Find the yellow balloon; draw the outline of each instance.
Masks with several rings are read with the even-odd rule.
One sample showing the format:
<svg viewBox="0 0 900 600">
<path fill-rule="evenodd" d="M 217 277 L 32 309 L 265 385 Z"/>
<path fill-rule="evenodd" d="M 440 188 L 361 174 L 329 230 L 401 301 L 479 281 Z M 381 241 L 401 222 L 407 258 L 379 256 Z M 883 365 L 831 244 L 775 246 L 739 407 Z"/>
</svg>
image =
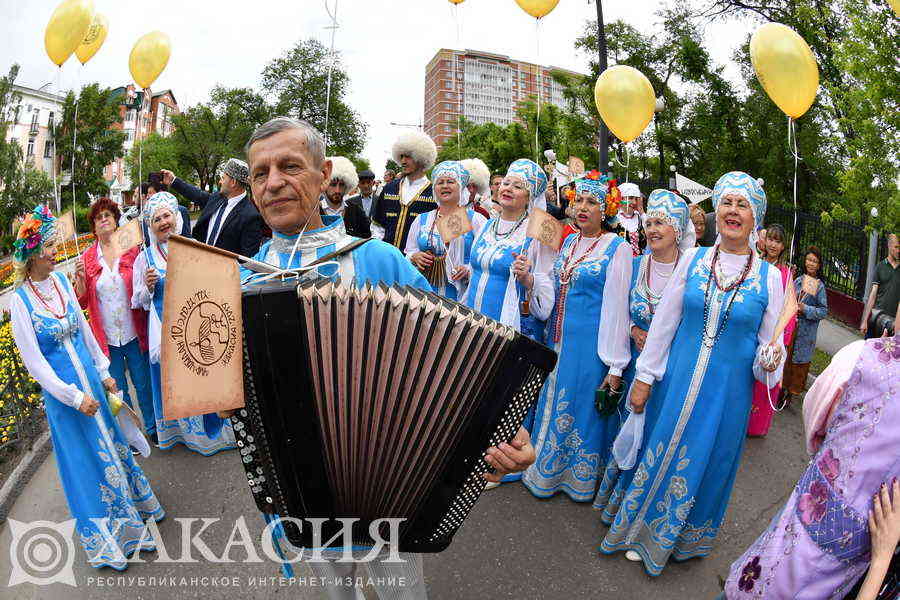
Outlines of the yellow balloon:
<svg viewBox="0 0 900 600">
<path fill-rule="evenodd" d="M 526 12 L 530 15 L 538 19 L 542 18 L 554 10 L 558 4 L 560 0 L 516 0 L 517 4 Z"/>
<path fill-rule="evenodd" d="M 154 31 L 139 38 L 132 49 L 129 59 L 129 68 L 136 83 L 143 89 L 149 88 L 166 66 L 171 54 L 171 43 L 168 35 L 159 31 Z"/>
<path fill-rule="evenodd" d="M 895 13 L 896 17 L 900 17 L 900 0 L 888 0 L 889 3 Z"/>
<path fill-rule="evenodd" d="M 94 13 L 93 0 L 65 0 L 57 6 L 50 19 L 45 30 L 45 49 L 48 56 L 55 65 L 61 66 L 77 48 L 84 38 L 92 22 Z"/>
<path fill-rule="evenodd" d="M 108 21 L 106 17 L 99 13 L 95 13 L 93 21 L 80 45 L 76 48 L 75 53 L 79 61 L 84 65 L 93 57 L 103 44 L 107 36 L 108 30 Z"/>
<path fill-rule="evenodd" d="M 465 0 L 449 0 L 449 2 L 455 5 L 461 4 Z"/>
<path fill-rule="evenodd" d="M 780 23 L 767 23 L 759 28 L 753 35 L 750 42 L 750 53 L 753 66 L 762 87 L 779 108 L 789 116 L 795 119 L 803 115 L 814 102 L 819 82 L 819 71 L 813 54 L 806 42 L 792 29 Z"/>
<path fill-rule="evenodd" d="M 643 133 L 653 116 L 656 103 L 654 91 L 650 82 L 639 70 L 626 65 L 616 65 L 605 70 L 599 77 L 595 86 L 595 101 L 601 117 L 611 132 L 623 142 L 629 142 Z"/>
</svg>

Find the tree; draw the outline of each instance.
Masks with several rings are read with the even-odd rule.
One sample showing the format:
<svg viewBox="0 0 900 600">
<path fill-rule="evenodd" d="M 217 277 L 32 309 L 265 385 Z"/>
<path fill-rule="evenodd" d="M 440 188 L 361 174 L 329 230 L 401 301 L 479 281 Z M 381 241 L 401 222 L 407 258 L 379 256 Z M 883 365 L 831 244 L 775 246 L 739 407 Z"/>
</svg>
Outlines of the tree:
<svg viewBox="0 0 900 600">
<path fill-rule="evenodd" d="M 326 101 L 328 97 L 328 74 L 331 58 L 326 47 L 313 38 L 297 44 L 282 56 L 269 62 L 262 72 L 263 88 L 277 115 L 290 116 L 308 121 L 325 134 Z M 345 100 L 350 81 L 340 62 L 340 56 L 336 52 L 332 75 L 328 127 L 328 154 L 355 157 L 362 151 L 366 137 L 366 126 Z"/>
<path fill-rule="evenodd" d="M 172 136 L 179 162 L 194 172 L 201 188 L 211 189 L 216 182 L 219 167 L 232 156 L 243 156 L 242 146 L 246 139 L 242 118 L 239 114 L 239 109 L 234 103 L 215 109 L 212 105 L 201 104 L 191 108 L 179 115 L 173 117 L 174 132 Z"/>
<path fill-rule="evenodd" d="M 82 88 L 77 100 L 77 124 L 75 119 L 76 99 L 74 92 L 70 92 L 64 101 L 62 119 L 57 131 L 57 151 L 62 170 L 70 172 L 70 183 L 60 189 L 64 207 L 73 203 L 71 180 L 75 183 L 76 204 L 88 206 L 90 196 L 104 195 L 109 191 L 103 176 L 103 168 L 124 155 L 125 133 L 111 127 L 120 120 L 120 107 L 111 88 L 101 88 L 96 82 Z M 77 133 L 73 147 L 73 130 Z M 75 158 L 73 175 L 72 170 L 73 153 Z"/>
<path fill-rule="evenodd" d="M 392 158 L 388 158 L 385 164 L 385 170 L 392 170 L 395 174 L 399 174 L 402 170 L 402 169 Z"/>
<path fill-rule="evenodd" d="M 134 182 L 147 181 L 149 173 L 165 169 L 173 171 L 178 176 L 188 180 L 195 180 L 195 173 L 190 166 L 182 162 L 178 143 L 175 136 L 164 137 L 154 132 L 146 138 L 135 143 L 125 160 L 129 173 L 130 180 Z"/>
</svg>

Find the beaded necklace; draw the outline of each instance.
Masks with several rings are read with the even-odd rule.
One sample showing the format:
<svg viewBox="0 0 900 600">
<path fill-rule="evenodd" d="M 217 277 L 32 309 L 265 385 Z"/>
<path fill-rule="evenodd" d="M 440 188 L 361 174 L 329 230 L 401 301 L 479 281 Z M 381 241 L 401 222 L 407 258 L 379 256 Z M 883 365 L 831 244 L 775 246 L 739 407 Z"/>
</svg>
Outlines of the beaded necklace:
<svg viewBox="0 0 900 600">
<path fill-rule="evenodd" d="M 566 299 L 571 279 L 577 266 L 583 262 L 594 250 L 602 239 L 602 234 L 589 246 L 587 250 L 583 253 L 570 265 L 576 250 L 583 238 L 582 233 L 579 232 L 574 243 L 572 245 L 568 255 L 565 259 L 559 273 L 559 298 L 557 302 L 557 313 L 554 325 L 554 343 L 560 342 L 562 325 L 564 318 Z"/>
<path fill-rule="evenodd" d="M 655 314 L 655 309 L 664 294 L 665 286 L 662 292 L 658 294 L 654 293 L 651 286 L 651 274 L 653 261 L 652 254 L 648 256 L 645 279 L 645 287 L 651 315 Z M 681 257 L 681 251 L 678 249 L 675 263 L 672 271 L 674 274 L 674 269 L 676 268 Z"/>
<path fill-rule="evenodd" d="M 743 283 L 749 273 L 753 257 L 752 253 L 748 254 L 748 259 L 739 277 L 729 285 L 723 287 L 720 283 L 717 272 L 719 253 L 719 246 L 716 246 L 710 268 L 710 277 L 712 281 L 708 282 L 704 295 L 703 340 L 703 344 L 710 348 L 714 346 L 725 329 L 737 294 L 737 290 Z M 714 335 L 709 334 L 709 324 L 711 316 L 711 295 L 713 284 L 726 295 L 730 292 L 734 291 L 728 300 L 722 321 L 714 330 Z"/>
<path fill-rule="evenodd" d="M 62 314 L 57 314 L 51 307 L 49 303 L 50 298 L 45 297 L 37 288 L 33 283 L 30 277 L 28 279 L 28 284 L 33 293 L 52 316 L 61 321 L 66 316 L 67 310 L 67 305 L 55 279 L 50 277 L 62 307 Z"/>
<path fill-rule="evenodd" d="M 492 223 L 492 233 L 495 239 L 505 239 L 510 237 L 524 222 L 528 216 L 528 212 L 526 211 L 516 224 L 507 232 L 503 233 L 499 233 L 499 225 L 500 219 L 499 217 Z"/>
<path fill-rule="evenodd" d="M 167 253 L 159 242 L 157 242 L 157 249 L 159 253 L 163 258 L 167 263 Z"/>
</svg>

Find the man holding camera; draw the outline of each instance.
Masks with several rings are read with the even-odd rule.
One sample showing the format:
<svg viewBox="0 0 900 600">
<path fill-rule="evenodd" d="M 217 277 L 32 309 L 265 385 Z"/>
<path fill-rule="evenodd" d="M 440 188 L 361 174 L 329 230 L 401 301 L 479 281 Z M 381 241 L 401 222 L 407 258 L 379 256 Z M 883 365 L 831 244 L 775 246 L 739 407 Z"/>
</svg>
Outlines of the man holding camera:
<svg viewBox="0 0 900 600">
<path fill-rule="evenodd" d="M 887 257 L 876 266 L 874 281 L 865 307 L 860 325 L 860 332 L 868 339 L 881 336 L 886 329 L 889 335 L 896 331 L 896 321 L 900 307 L 900 245 L 897 234 L 893 233 L 888 235 L 887 242 Z"/>
<path fill-rule="evenodd" d="M 193 229 L 193 239 L 245 256 L 253 256 L 258 250 L 263 240 L 264 224 L 261 216 L 249 197 L 249 171 L 246 163 L 236 158 L 231 158 L 225 164 L 219 182 L 219 193 L 208 193 L 178 178 L 170 170 L 162 170 L 163 182 L 176 192 L 201 207 L 201 213 Z"/>
</svg>

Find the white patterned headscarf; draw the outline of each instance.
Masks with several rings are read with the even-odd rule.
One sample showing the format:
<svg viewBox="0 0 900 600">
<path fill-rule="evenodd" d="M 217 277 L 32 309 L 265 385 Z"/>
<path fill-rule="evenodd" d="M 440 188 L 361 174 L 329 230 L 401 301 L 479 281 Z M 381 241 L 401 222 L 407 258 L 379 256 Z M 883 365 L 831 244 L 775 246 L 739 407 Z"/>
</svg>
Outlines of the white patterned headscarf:
<svg viewBox="0 0 900 600">
<path fill-rule="evenodd" d="M 534 162 L 528 159 L 518 159 L 509 166 L 506 177 L 516 177 L 523 180 L 529 192 L 529 208 L 536 207 L 546 211 L 547 207 L 545 195 L 548 184 L 547 176 L 541 167 Z"/>
<path fill-rule="evenodd" d="M 750 203 L 754 216 L 755 224 L 754 231 L 762 226 L 765 216 L 767 205 L 766 195 L 762 186 L 762 181 L 754 178 L 744 172 L 734 171 L 721 176 L 714 187 L 712 199 L 713 205 L 716 210 L 722 197 L 731 194 L 742 196 Z"/>
<path fill-rule="evenodd" d="M 175 219 L 174 233 L 179 233 L 182 231 L 183 223 L 182 217 L 178 207 L 178 202 L 174 195 L 168 192 L 158 192 L 145 200 L 144 207 L 144 216 L 148 226 L 149 227 L 156 212 L 162 209 L 167 209 L 171 211 Z"/>
<path fill-rule="evenodd" d="M 659 218 L 673 227 L 676 235 L 676 241 L 682 252 L 695 246 L 696 240 L 696 232 L 690 217 L 689 207 L 682 198 L 670 191 L 661 189 L 652 191 L 648 199 L 644 218 Z"/>
</svg>

